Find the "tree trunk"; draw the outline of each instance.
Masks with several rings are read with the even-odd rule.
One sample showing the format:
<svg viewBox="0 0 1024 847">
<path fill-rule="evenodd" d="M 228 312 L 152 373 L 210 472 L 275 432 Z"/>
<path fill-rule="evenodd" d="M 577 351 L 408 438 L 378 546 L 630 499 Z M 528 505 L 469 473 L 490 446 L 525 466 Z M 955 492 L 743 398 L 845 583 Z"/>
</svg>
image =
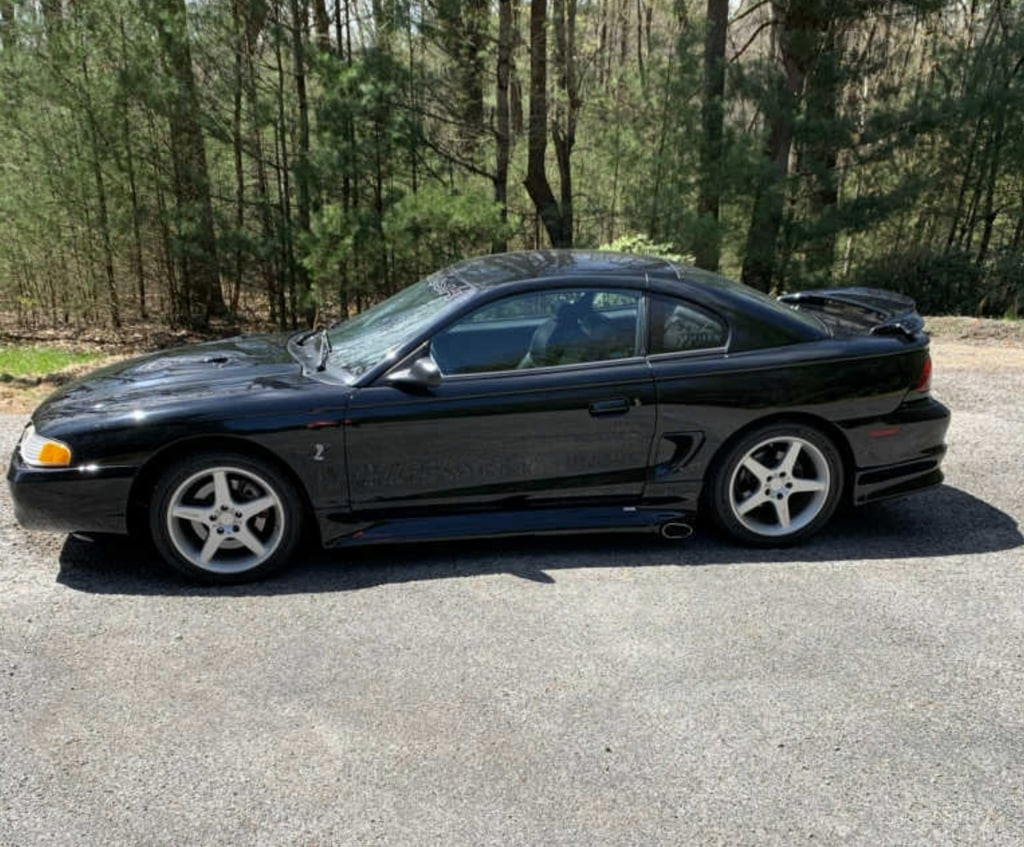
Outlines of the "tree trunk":
<svg viewBox="0 0 1024 847">
<path fill-rule="evenodd" d="M 233 277 L 229 308 L 235 313 L 238 309 L 244 275 L 244 259 L 242 234 L 245 226 L 246 186 L 244 162 L 243 106 L 245 81 L 246 36 L 240 0 L 233 0 L 232 13 L 234 32 L 234 80 L 232 122 L 232 143 L 235 183 L 235 219 Z"/>
<path fill-rule="evenodd" d="M 790 155 L 793 141 L 796 116 L 805 83 L 808 54 L 813 55 L 814 47 L 808 40 L 808 25 L 801 2 L 787 4 L 774 0 L 772 4 L 783 71 L 775 88 L 774 97 L 767 109 L 768 136 L 764 150 L 764 158 L 756 190 L 750 225 L 748 231 L 742 277 L 743 282 L 765 292 L 771 291 L 777 267 L 778 238 L 784 215 Z M 791 19 L 799 22 L 799 27 L 792 24 Z"/>
<path fill-rule="evenodd" d="M 175 173 L 175 196 L 179 220 L 181 284 L 189 292 L 188 301 L 192 304 L 187 317 L 191 324 L 206 325 L 211 317 L 224 315 L 226 311 L 220 285 L 213 211 L 204 139 L 198 119 L 199 107 L 188 36 L 186 0 L 153 0 L 153 16 L 160 38 L 165 66 L 176 87 L 167 101 L 171 151 Z"/>
<path fill-rule="evenodd" d="M 93 121 L 89 119 L 92 126 L 92 142 L 94 146 L 92 164 L 97 195 L 98 220 L 103 250 L 104 277 L 111 325 L 116 329 L 121 327 L 120 304 L 114 269 L 113 249 L 109 221 L 107 194 L 97 146 L 98 142 Z"/>
<path fill-rule="evenodd" d="M 144 321 L 148 319 L 147 296 L 143 244 L 141 226 L 142 216 L 135 163 L 135 155 L 130 125 L 127 97 L 120 104 L 122 122 L 121 126 L 122 142 L 124 146 L 126 171 L 129 183 L 129 193 L 131 205 L 132 240 L 132 266 L 135 274 L 139 316 Z M 123 16 L 119 21 L 119 27 L 121 38 L 121 55 L 123 68 L 128 68 L 128 45 Z"/>
<path fill-rule="evenodd" d="M 258 95 L 255 62 L 256 47 L 260 34 L 266 25 L 268 10 L 265 4 L 253 4 L 244 0 L 235 0 L 236 20 L 239 38 L 238 48 L 242 52 L 241 83 L 247 114 L 245 147 L 252 162 L 254 182 L 254 201 L 260 225 L 261 247 L 257 261 L 264 282 L 271 320 L 284 327 L 284 318 L 279 308 L 279 275 L 275 258 L 279 254 L 278 240 L 273 221 L 273 205 L 270 194 L 262 133 L 260 127 Z"/>
<path fill-rule="evenodd" d="M 485 56 L 489 40 L 489 3 L 485 0 L 465 0 L 465 32 L 461 60 L 461 94 L 463 101 L 463 122 L 471 139 L 479 139 L 484 133 L 484 92 Z"/>
<path fill-rule="evenodd" d="M 568 235 L 568 247 L 574 241 L 574 202 L 571 158 L 576 140 L 576 131 L 581 103 L 577 79 L 575 58 L 576 0 L 554 0 L 555 61 L 559 76 L 559 86 L 565 94 L 564 100 L 558 100 L 552 133 L 560 179 L 560 205 L 563 232 Z"/>
<path fill-rule="evenodd" d="M 328 14 L 325 0 L 313 0 L 314 21 L 316 36 L 316 43 L 318 48 L 325 51 L 330 49 L 330 19 Z"/>
<path fill-rule="evenodd" d="M 546 174 L 547 120 L 547 21 L 546 0 L 531 0 L 530 13 L 530 94 L 527 173 L 524 184 L 553 247 L 559 248 L 572 247 L 572 229 L 566 228 L 563 214 L 555 198 Z"/>
<path fill-rule="evenodd" d="M 484 94 L 485 56 L 489 41 L 489 5 L 487 0 L 441 0 L 436 5 L 436 12 L 439 22 L 439 41 L 452 66 L 455 79 L 453 95 L 450 110 L 457 124 L 458 146 L 463 156 L 471 156 L 484 133 Z"/>
<path fill-rule="evenodd" d="M 288 125 L 286 115 L 284 84 L 286 78 L 284 62 L 280 40 L 276 38 L 274 44 L 277 75 L 276 97 L 277 107 L 276 144 L 277 148 L 278 200 L 280 218 L 281 264 L 278 297 L 281 325 L 286 326 L 289 319 L 292 330 L 297 327 L 296 279 L 295 274 L 296 265 L 293 246 L 291 202 L 291 169 L 288 150 Z M 285 281 L 287 282 L 288 300 L 290 304 L 290 316 L 285 297 Z"/>
<path fill-rule="evenodd" d="M 702 134 L 700 150 L 700 164 L 698 214 L 706 224 L 700 228 L 700 235 L 694 246 L 695 263 L 699 267 L 714 271 L 719 270 L 721 239 L 718 225 L 719 219 L 723 177 L 723 156 L 724 101 L 726 69 L 725 55 L 727 39 L 729 0 L 707 0 L 707 17 L 703 60 L 704 70 L 702 106 Z"/>
<path fill-rule="evenodd" d="M 178 276 L 173 247 L 173 238 L 169 223 L 170 216 L 160 164 L 156 156 L 148 156 L 152 169 L 152 183 L 160 240 L 160 253 L 166 284 L 165 289 L 158 288 L 158 292 L 165 290 L 167 297 L 166 301 L 158 294 L 160 301 L 159 310 L 170 314 L 172 323 L 186 323 L 186 316 L 178 312 L 184 298 L 179 296 Z M 146 111 L 146 124 L 148 131 L 148 145 L 150 150 L 156 150 L 163 140 L 156 127 L 153 112 Z"/>
<path fill-rule="evenodd" d="M 745 283 L 766 292 L 771 290 L 775 270 L 778 236 L 783 219 L 790 153 L 793 136 L 793 108 L 780 105 L 778 113 L 769 118 L 769 133 L 764 152 L 764 161 L 757 187 L 747 239 L 741 279 Z M 800 80 L 794 69 L 787 69 L 783 100 L 793 96 L 799 87 Z"/>
<path fill-rule="evenodd" d="M 555 145 L 555 157 L 558 162 L 558 172 L 561 200 L 562 226 L 568 237 L 570 247 L 574 239 L 573 225 L 572 156 L 583 101 L 580 95 L 580 88 L 575 61 L 575 23 L 577 19 L 577 0 L 554 0 L 555 34 L 555 64 L 558 70 L 558 84 L 564 93 L 564 98 L 558 98 L 552 137 Z"/>
<path fill-rule="evenodd" d="M 64 12 L 61 0 L 41 0 L 40 4 L 43 15 L 44 26 L 48 42 L 53 46 L 59 38 L 64 20 Z"/>
<path fill-rule="evenodd" d="M 308 9 L 304 0 L 291 0 L 293 62 L 296 90 L 296 101 L 298 113 L 298 132 L 294 170 L 296 190 L 296 224 L 301 237 L 309 234 L 311 219 L 310 175 L 310 129 L 303 36 Z M 298 310 L 307 326 L 312 326 L 316 313 L 316 305 L 313 301 L 308 270 L 302 263 L 297 263 L 296 272 Z"/>
<path fill-rule="evenodd" d="M 7 51 L 13 49 L 17 41 L 15 10 L 15 5 L 13 0 L 0 0 L 0 50 Z"/>
<path fill-rule="evenodd" d="M 502 222 L 506 222 L 508 217 L 508 177 L 511 147 L 509 89 L 511 72 L 512 30 L 513 17 L 512 0 L 498 0 L 499 23 L 498 28 L 496 90 L 496 160 L 495 175 L 493 180 L 495 201 L 500 204 Z M 492 253 L 505 252 L 508 248 L 507 239 L 503 237 L 492 242 Z"/>
<path fill-rule="evenodd" d="M 87 61 L 83 56 L 81 62 L 82 78 L 86 89 L 84 107 L 89 143 L 89 158 L 95 186 L 98 218 L 97 222 L 102 246 L 104 279 L 107 296 L 109 315 L 111 324 L 115 329 L 121 327 L 120 305 L 115 276 L 112 238 L 110 229 L 107 192 L 100 156 L 101 143 L 95 113 L 89 92 L 90 80 Z"/>
<path fill-rule="evenodd" d="M 810 177 L 809 212 L 813 223 L 820 232 L 804 246 L 805 267 L 815 284 L 826 285 L 830 282 L 835 259 L 837 234 L 834 220 L 830 220 L 838 205 L 839 196 L 837 167 L 839 146 L 837 135 L 842 46 L 837 24 L 832 22 L 824 35 L 822 48 L 813 59 L 813 69 L 808 73 L 805 99 L 808 136 L 803 142 L 801 154 L 801 171 Z"/>
</svg>

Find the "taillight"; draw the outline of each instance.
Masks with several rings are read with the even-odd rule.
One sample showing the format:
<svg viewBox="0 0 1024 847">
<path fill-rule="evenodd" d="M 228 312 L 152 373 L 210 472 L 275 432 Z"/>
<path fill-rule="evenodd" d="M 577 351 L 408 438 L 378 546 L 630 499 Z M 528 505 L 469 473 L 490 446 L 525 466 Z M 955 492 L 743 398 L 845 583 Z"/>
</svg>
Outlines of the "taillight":
<svg viewBox="0 0 1024 847">
<path fill-rule="evenodd" d="M 928 393 L 931 387 L 932 365 L 930 354 L 926 355 L 919 378 L 914 390 L 920 393 Z"/>
</svg>

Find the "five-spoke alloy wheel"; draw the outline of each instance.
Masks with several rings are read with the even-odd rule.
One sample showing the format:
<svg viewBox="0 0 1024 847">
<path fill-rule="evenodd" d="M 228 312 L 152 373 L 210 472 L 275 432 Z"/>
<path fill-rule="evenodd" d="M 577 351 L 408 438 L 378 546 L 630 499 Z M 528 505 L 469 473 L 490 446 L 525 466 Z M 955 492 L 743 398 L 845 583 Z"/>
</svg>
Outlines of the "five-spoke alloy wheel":
<svg viewBox="0 0 1024 847">
<path fill-rule="evenodd" d="M 301 515 L 298 496 L 292 484 L 277 469 L 262 461 L 242 455 L 202 454 L 172 466 L 157 484 L 150 519 L 153 539 L 163 558 L 180 571 L 201 581 L 222 583 L 237 582 L 265 575 L 286 562 L 299 542 Z"/>
<path fill-rule="evenodd" d="M 780 424 L 760 428 L 749 433 L 732 446 L 715 469 L 711 485 L 713 518 L 725 532 L 742 542 L 762 546 L 786 545 L 798 541 L 814 533 L 828 521 L 837 507 L 843 488 L 843 468 L 841 459 L 832 442 L 818 430 L 801 424 Z"/>
</svg>

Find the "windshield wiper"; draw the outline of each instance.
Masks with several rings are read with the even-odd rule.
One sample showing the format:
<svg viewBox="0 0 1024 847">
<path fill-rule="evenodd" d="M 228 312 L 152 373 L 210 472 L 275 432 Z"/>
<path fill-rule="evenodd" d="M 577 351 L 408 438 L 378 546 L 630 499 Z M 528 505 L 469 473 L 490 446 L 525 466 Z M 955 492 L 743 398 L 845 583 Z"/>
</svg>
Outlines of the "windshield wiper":
<svg viewBox="0 0 1024 847">
<path fill-rule="evenodd" d="M 322 332 L 322 337 L 319 363 L 316 371 L 321 372 L 326 369 L 328 360 L 332 350 L 332 344 L 328 333 L 325 328 Z"/>
<path fill-rule="evenodd" d="M 313 328 L 301 334 L 301 336 L 295 342 L 297 346 L 303 346 L 305 342 L 315 335 L 323 331 L 323 328 Z"/>
</svg>

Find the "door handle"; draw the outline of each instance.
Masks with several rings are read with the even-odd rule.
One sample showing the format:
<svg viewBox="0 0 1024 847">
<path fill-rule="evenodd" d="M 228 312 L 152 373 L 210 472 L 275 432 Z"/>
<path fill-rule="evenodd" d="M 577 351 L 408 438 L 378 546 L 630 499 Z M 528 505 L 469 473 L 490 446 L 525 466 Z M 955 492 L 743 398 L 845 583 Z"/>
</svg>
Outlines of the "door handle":
<svg viewBox="0 0 1024 847">
<path fill-rule="evenodd" d="M 602 416 L 609 415 L 624 414 L 628 412 L 630 408 L 630 401 L 624 397 L 615 397 L 591 402 L 589 406 L 589 411 L 592 416 Z"/>
</svg>

